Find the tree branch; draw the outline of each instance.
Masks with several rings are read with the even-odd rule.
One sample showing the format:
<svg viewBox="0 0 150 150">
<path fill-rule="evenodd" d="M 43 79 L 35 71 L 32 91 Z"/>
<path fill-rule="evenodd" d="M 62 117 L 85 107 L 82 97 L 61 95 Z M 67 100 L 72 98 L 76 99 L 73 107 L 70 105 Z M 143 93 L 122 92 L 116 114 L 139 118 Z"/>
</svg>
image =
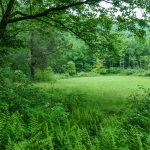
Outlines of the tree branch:
<svg viewBox="0 0 150 150">
<path fill-rule="evenodd" d="M 12 14 L 12 16 L 19 15 L 23 16 L 27 16 L 27 14 L 25 14 L 19 11 L 16 11 L 16 12 Z M 38 18 L 34 19 L 41 22 L 42 22 L 51 26 L 55 26 L 46 21 Z"/>
<path fill-rule="evenodd" d="M 13 8 L 15 1 L 16 0 L 10 0 L 7 6 L 7 8 L 4 14 L 0 23 L 1 24 L 5 26 L 5 24 L 6 26 L 10 18 L 11 14 L 11 12 Z"/>
<path fill-rule="evenodd" d="M 15 17 L 16 15 L 27 16 L 27 14 L 25 14 L 20 11 L 15 11 L 15 12 L 11 14 L 11 18 Z"/>
<path fill-rule="evenodd" d="M 103 0 L 105 3 L 113 4 L 111 1 Z"/>
<path fill-rule="evenodd" d="M 84 42 L 88 44 L 84 38 L 83 38 L 70 28 L 66 26 L 61 22 L 50 17 L 46 17 L 50 19 L 57 24 L 66 29 L 72 33 L 77 37 L 84 41 Z"/>
<path fill-rule="evenodd" d="M 62 27 L 66 29 L 82 40 L 86 43 L 88 43 L 84 40 L 86 39 L 84 39 L 75 32 L 70 28 L 66 26 L 61 22 L 50 17 L 46 16 L 46 17 L 54 22 Z M 39 21 L 54 27 L 56 28 L 56 26 L 51 24 L 50 23 L 50 22 L 37 18 L 35 20 Z M 16 11 L 15 14 L 12 15 L 18 15 L 16 14 L 20 15 L 19 14 L 22 16 L 27 16 L 27 14 L 25 14 L 19 11 Z M 58 26 L 57 25 L 57 27 L 58 27 Z"/>
<path fill-rule="evenodd" d="M 51 20 L 58 25 L 60 25 L 58 26 L 57 27 L 61 28 L 59 27 L 62 26 L 60 27 L 64 28 L 68 31 L 72 33 L 77 37 L 83 41 L 87 44 L 89 45 L 84 38 L 83 38 L 70 28 L 66 26 L 61 22 L 50 17 L 46 16 L 47 18 Z M 56 26 L 52 24 L 49 22 L 42 19 L 36 18 L 35 20 L 39 21 L 51 26 L 56 28 Z M 16 11 L 14 15 L 20 14 L 22 16 L 27 16 L 27 14 L 25 14 L 19 11 Z"/>
<path fill-rule="evenodd" d="M 17 30 L 19 31 L 14 31 L 16 32 L 12 35 L 10 35 L 10 37 L 6 40 L 9 40 L 15 37 L 21 32 L 26 32 L 30 30 Z"/>
<path fill-rule="evenodd" d="M 2 0 L 0 0 L 0 4 L 2 15 L 3 17 L 4 13 L 4 8 L 2 2 Z"/>
<path fill-rule="evenodd" d="M 54 12 L 61 11 L 77 6 L 79 6 L 85 4 L 92 4 L 101 0 L 85 0 L 87 1 L 78 2 L 63 6 L 55 7 L 50 8 L 45 10 L 42 12 L 36 14 L 19 17 L 15 17 L 17 18 L 10 19 L 8 23 L 12 23 L 22 21 L 24 20 L 35 19 L 39 17 L 47 16 L 50 12 Z"/>
</svg>

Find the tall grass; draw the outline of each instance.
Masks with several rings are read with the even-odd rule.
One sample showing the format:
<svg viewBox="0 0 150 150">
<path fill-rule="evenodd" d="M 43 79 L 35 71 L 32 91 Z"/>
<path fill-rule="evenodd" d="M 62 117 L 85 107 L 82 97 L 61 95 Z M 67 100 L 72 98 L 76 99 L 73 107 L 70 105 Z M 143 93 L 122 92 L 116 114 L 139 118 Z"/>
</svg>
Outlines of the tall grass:
<svg viewBox="0 0 150 150">
<path fill-rule="evenodd" d="M 69 92 L 56 87 L 53 89 L 50 88 L 46 89 L 40 89 L 30 85 L 26 86 L 22 85 L 18 85 L 15 87 L 11 87 L 11 91 L 9 91 L 12 95 L 9 97 L 4 94 L 0 96 L 3 101 L 0 105 L 0 149 L 17 150 L 39 150 L 43 149 L 58 150 L 139 150 L 150 150 L 150 144 L 149 128 L 150 122 L 150 90 L 142 91 L 138 96 L 137 94 L 133 95 L 120 107 L 106 103 L 101 104 L 102 100 L 91 100 L 91 96 L 83 90 L 71 89 Z M 14 100 L 17 106 L 11 105 L 11 100 Z M 6 98 L 9 98 L 7 103 L 5 102 Z"/>
</svg>

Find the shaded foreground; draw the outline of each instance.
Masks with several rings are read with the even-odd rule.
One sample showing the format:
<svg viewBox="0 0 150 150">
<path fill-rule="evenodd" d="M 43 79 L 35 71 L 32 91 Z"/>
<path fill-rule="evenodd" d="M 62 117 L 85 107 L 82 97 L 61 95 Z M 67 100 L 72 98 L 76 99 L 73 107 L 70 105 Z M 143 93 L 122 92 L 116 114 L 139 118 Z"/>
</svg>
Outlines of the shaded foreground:
<svg viewBox="0 0 150 150">
<path fill-rule="evenodd" d="M 16 85 L 11 88 L 10 97 L 3 94 L 3 99 L 5 100 L 1 106 L 0 117 L 0 147 L 3 149 L 20 149 L 25 150 L 30 149 L 71 150 L 139 150 L 146 150 L 150 149 L 150 135 L 149 137 L 150 129 L 149 130 L 150 122 L 150 90 L 141 89 L 137 91 L 139 84 L 146 88 L 150 87 L 150 81 L 148 78 L 128 77 L 102 77 L 97 78 L 78 78 L 62 80 L 53 85 L 46 83 L 37 83 L 37 87 L 26 84 Z M 6 96 L 8 103 L 6 104 Z M 7 87 L 2 87 L 6 90 Z M 13 101 L 13 103 L 9 102 Z"/>
</svg>

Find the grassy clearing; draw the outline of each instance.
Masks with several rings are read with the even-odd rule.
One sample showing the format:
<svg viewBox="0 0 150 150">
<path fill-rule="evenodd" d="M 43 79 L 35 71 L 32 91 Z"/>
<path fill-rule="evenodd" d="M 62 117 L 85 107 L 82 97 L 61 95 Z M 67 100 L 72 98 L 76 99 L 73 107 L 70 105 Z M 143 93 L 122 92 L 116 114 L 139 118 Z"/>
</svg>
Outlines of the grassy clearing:
<svg viewBox="0 0 150 150">
<path fill-rule="evenodd" d="M 67 91 L 74 90 L 78 90 L 88 93 L 86 94 L 91 94 L 92 96 L 97 95 L 106 99 L 106 97 L 117 98 L 116 96 L 122 96 L 123 99 L 123 97 L 128 95 L 134 91 L 135 91 L 141 86 L 145 88 L 150 88 L 150 78 L 142 77 L 124 76 L 102 76 L 98 77 L 84 77 L 78 78 L 64 79 L 60 80 L 52 86 L 55 88 L 61 89 Z M 36 85 L 40 87 L 46 88 L 50 88 L 52 87 L 51 84 L 47 83 L 37 83 Z"/>
<path fill-rule="evenodd" d="M 56 84 L 52 85 L 48 83 L 38 83 L 35 85 L 44 89 L 53 89 L 54 95 L 54 100 L 61 103 L 69 113 L 69 115 L 62 128 L 62 132 L 58 131 L 56 132 L 57 136 L 63 135 L 60 140 L 63 144 L 59 144 L 62 149 L 73 149 L 78 150 L 82 149 L 97 150 L 138 150 L 136 149 L 144 150 L 148 150 L 150 147 L 150 137 L 148 133 L 150 133 L 149 127 L 150 123 L 150 107 L 149 102 L 150 98 L 148 93 L 145 95 L 143 92 L 138 95 L 133 93 L 138 93 L 140 92 L 139 87 L 150 88 L 150 79 L 144 77 L 122 76 L 102 76 L 98 77 L 87 77 L 67 79 L 59 80 Z M 65 143 L 64 138 L 66 135 L 68 138 L 69 146 L 64 144 Z M 74 136 L 75 146 L 72 140 L 72 134 Z M 62 109 L 57 115 L 63 114 Z M 129 95 L 134 96 L 129 99 L 128 100 Z"/>
<path fill-rule="evenodd" d="M 8 83 L 2 90 L 4 91 L 10 88 L 13 90 L 9 90 L 9 98 L 5 93 L 0 98 L 4 100 L 0 108 L 0 146 L 2 149 L 15 150 L 28 150 L 32 149 L 41 150 L 98 150 L 150 150 L 150 135 L 149 137 L 150 129 L 149 130 L 150 122 L 150 91 L 148 90 L 141 95 L 134 95 L 128 102 L 125 97 L 138 90 L 138 85 L 148 88 L 150 84 L 150 80 L 147 78 L 132 77 L 102 76 L 95 78 L 77 78 L 61 80 L 52 86 L 50 83 L 39 83 L 35 84 L 38 88 L 29 84 L 16 84 L 8 88 Z M 16 99 L 14 102 L 14 94 Z M 14 105 L 11 104 L 12 100 Z M 12 112 L 9 110 L 15 110 Z"/>
<path fill-rule="evenodd" d="M 89 100 L 93 100 L 100 104 L 103 108 L 111 107 L 120 106 L 125 103 L 127 99 L 131 94 L 136 93 L 140 86 L 141 87 L 146 88 L 150 88 L 150 78 L 143 77 L 125 76 L 101 76 L 99 77 L 84 77 L 78 78 L 64 79 L 60 80 L 56 83 L 53 86 L 56 89 L 58 89 L 64 92 L 65 93 L 69 93 L 73 91 L 85 94 Z M 37 83 L 36 85 L 43 88 L 51 88 L 52 86 L 51 84 L 47 83 Z"/>
</svg>

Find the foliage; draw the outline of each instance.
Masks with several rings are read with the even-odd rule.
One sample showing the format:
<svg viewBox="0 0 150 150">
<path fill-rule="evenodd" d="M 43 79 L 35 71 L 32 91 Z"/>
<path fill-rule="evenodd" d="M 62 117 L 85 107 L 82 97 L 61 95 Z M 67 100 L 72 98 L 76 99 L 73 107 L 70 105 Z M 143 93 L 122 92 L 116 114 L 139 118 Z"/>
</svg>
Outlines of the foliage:
<svg viewBox="0 0 150 150">
<path fill-rule="evenodd" d="M 70 74 L 68 75 L 74 76 L 76 73 L 76 67 L 74 62 L 73 61 L 69 61 L 65 67 L 64 68 L 64 72 Z"/>
<path fill-rule="evenodd" d="M 149 70 L 138 68 L 130 69 L 132 68 L 128 69 L 130 68 L 126 69 L 116 68 L 110 68 L 108 69 L 107 70 L 107 74 L 114 74 L 123 75 L 127 75 L 142 76 L 150 76 L 149 74 Z"/>
<path fill-rule="evenodd" d="M 96 62 L 95 66 L 92 70 L 92 72 L 98 73 L 101 74 L 106 74 L 106 70 L 104 66 L 102 61 L 98 60 L 96 60 Z"/>
<path fill-rule="evenodd" d="M 1 98 L 0 109 L 0 147 L 4 149 L 69 149 L 101 149 L 105 150 L 124 149 L 149 149 L 149 135 L 147 134 L 149 131 L 149 121 L 150 117 L 149 114 L 150 110 L 149 95 L 149 90 L 145 90 L 144 94 L 134 95 L 130 98 L 133 101 L 130 101 L 121 108 L 114 109 L 113 105 L 108 109 L 101 109 L 103 108 L 98 101 L 92 100 L 87 94 L 80 90 L 73 90 L 68 93 L 63 90 L 50 88 L 48 89 L 40 89 L 32 85 L 23 83 L 19 85 L 6 80 L 1 87 L 0 100 Z"/>
<path fill-rule="evenodd" d="M 23 83 L 28 82 L 29 82 L 29 80 L 27 76 L 20 70 L 13 70 L 8 67 L 9 68 L 0 68 L 0 74 L 1 82 L 3 82 L 3 80 L 10 80 L 14 82 L 25 82 Z"/>
<path fill-rule="evenodd" d="M 76 64 L 76 68 L 77 72 L 84 71 L 90 71 L 92 67 L 93 63 L 93 59 L 92 52 L 90 52 L 90 50 L 85 42 L 84 42 L 80 39 L 78 39 L 70 34 L 69 33 L 67 34 L 63 34 L 65 35 L 64 38 L 70 47 L 68 47 L 68 49 L 66 53 L 64 55 L 64 59 L 67 61 L 72 61 Z M 67 48 L 66 45 L 65 43 L 65 48 Z"/>
<path fill-rule="evenodd" d="M 99 73 L 93 72 L 79 72 L 77 75 L 77 77 L 95 77 L 101 75 Z"/>
<path fill-rule="evenodd" d="M 107 74 L 120 74 L 121 73 L 123 69 L 116 67 L 112 68 L 107 69 Z"/>
<path fill-rule="evenodd" d="M 144 149 L 148 150 L 150 148 L 149 137 L 148 133 L 150 132 L 149 125 L 150 127 L 150 91 L 149 89 L 145 89 L 141 88 L 142 90 L 142 94 L 135 94 L 130 97 L 130 109 L 127 117 L 124 123 L 123 124 L 124 128 L 128 131 L 127 134 L 128 138 L 132 139 L 131 143 L 130 148 L 136 149 L 141 148 L 139 149 Z"/>
<path fill-rule="evenodd" d="M 41 69 L 36 70 L 35 76 L 35 80 L 38 81 L 43 81 L 47 82 L 54 83 L 56 80 L 55 76 L 51 68 L 50 67 L 44 70 L 39 70 Z"/>
<path fill-rule="evenodd" d="M 73 77 L 71 76 L 67 73 L 63 73 L 59 74 L 55 74 L 56 79 L 65 79 Z"/>
<path fill-rule="evenodd" d="M 29 53 L 30 53 L 28 49 L 24 48 L 15 48 L 14 50 L 13 48 L 13 53 L 9 55 L 8 56 L 9 60 L 10 58 L 10 66 L 12 70 L 20 70 L 29 77 L 30 77 L 30 67 L 29 63 L 30 65 L 29 58 Z"/>
<path fill-rule="evenodd" d="M 117 100 L 124 100 L 126 95 L 113 97 L 116 93 L 121 94 L 123 86 L 115 80 L 111 78 L 115 85 L 115 89 L 110 90 L 113 94 L 105 94 L 102 89 L 106 89 L 111 84 L 107 82 L 105 86 L 95 77 L 96 84 L 90 83 L 90 89 L 88 85 L 91 81 L 87 82 L 89 76 L 99 76 L 100 74 L 115 73 L 130 75 L 132 74 L 150 76 L 150 59 L 149 31 L 146 29 L 149 28 L 149 6 L 148 1 L 141 2 L 141 0 L 132 1 L 116 0 L 109 1 L 93 0 L 67 0 L 69 1 L 61 0 L 0 0 L 0 80 L 0 149 L 17 150 L 39 149 L 76 150 L 87 150 L 103 149 L 101 150 L 131 149 L 135 150 L 150 149 L 149 125 L 150 113 L 149 99 L 150 95 L 149 90 L 139 95 L 133 96 L 131 101 L 126 104 L 122 101 Z M 63 86 L 58 84 L 52 85 L 56 80 L 55 76 L 52 70 L 56 73 L 64 73 L 57 77 L 62 78 L 81 76 L 88 76 L 85 80 L 79 77 L 80 83 L 78 89 L 72 90 L 71 85 L 63 83 L 70 80 L 60 80 Z M 33 79 L 46 82 L 50 87 L 43 83 L 44 88 L 39 87 L 32 83 Z M 136 8 L 144 10 L 142 19 L 137 17 L 135 11 Z M 133 37 L 131 32 L 140 37 L 145 37 L 145 40 Z M 102 6 L 108 4 L 112 6 L 110 8 Z M 99 82 L 102 88 L 96 87 Z M 117 31 L 125 29 L 125 33 Z M 102 98 L 97 92 L 102 92 Z M 144 84 L 148 83 L 146 77 Z M 73 78 L 73 83 L 75 83 L 76 78 Z M 70 87 L 65 90 L 65 86 Z M 115 70 L 114 67 L 120 68 Z M 88 92 L 84 93 L 87 89 Z"/>
</svg>

